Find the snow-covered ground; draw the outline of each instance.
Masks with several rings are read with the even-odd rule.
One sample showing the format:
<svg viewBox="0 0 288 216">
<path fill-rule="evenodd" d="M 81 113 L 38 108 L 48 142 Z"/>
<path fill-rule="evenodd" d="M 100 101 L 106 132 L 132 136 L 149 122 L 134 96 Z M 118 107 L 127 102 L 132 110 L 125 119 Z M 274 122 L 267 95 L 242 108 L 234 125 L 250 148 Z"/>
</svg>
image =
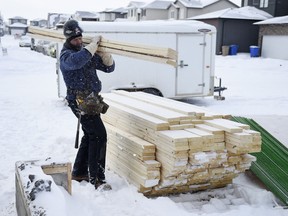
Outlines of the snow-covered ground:
<svg viewBox="0 0 288 216">
<path fill-rule="evenodd" d="M 61 99 L 57 98 L 57 92 L 55 68 L 55 59 L 30 50 L 29 48 L 19 48 L 17 40 L 10 36 L 3 36 L 2 41 L 2 46 L 8 49 L 8 55 L 3 55 L 0 50 L 0 143 L 0 216 L 16 216 L 15 201 L 15 162 L 23 160 L 44 159 L 49 157 L 65 159 L 73 162 L 76 152 L 73 146 L 76 132 L 76 119 Z M 129 184 L 123 179 L 109 171 L 107 177 L 113 188 L 113 191 L 103 192 L 95 191 L 91 184 L 72 182 L 73 195 L 69 196 L 62 188 L 65 203 L 55 216 L 62 215 L 77 216 L 81 215 L 90 216 L 110 216 L 114 215 L 147 216 L 162 216 L 189 215 L 216 216 L 220 215 L 235 216 L 260 215 L 264 216 L 277 215 L 281 216 L 288 215 L 288 211 L 278 207 L 272 194 L 253 182 L 247 175 L 241 175 L 234 180 L 233 184 L 221 189 L 192 194 L 183 194 L 175 196 L 149 199 L 137 192 L 135 187 Z M 256 58 L 250 58 L 248 54 L 239 54 L 235 56 L 216 56 L 216 76 L 222 78 L 222 83 L 229 89 L 223 93 L 227 100 L 217 101 L 211 98 L 196 98 L 189 101 L 201 106 L 205 106 L 215 112 L 227 113 L 237 116 L 246 116 L 260 119 L 265 127 L 284 143 L 288 143 L 286 128 L 288 117 L 288 61 L 283 60 Z M 47 203 L 52 202 L 48 198 Z"/>
</svg>

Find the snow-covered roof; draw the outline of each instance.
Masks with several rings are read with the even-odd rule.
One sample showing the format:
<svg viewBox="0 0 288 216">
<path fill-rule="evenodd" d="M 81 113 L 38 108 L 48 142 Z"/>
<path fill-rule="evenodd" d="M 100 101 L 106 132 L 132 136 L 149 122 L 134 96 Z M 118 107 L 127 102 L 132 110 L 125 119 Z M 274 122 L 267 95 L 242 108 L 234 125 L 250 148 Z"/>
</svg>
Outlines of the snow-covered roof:
<svg viewBox="0 0 288 216">
<path fill-rule="evenodd" d="M 76 15 L 77 14 L 82 17 L 86 17 L 97 18 L 98 17 L 96 13 L 87 11 L 76 11 Z"/>
<path fill-rule="evenodd" d="M 41 18 L 37 18 L 32 20 L 30 21 L 48 21 L 45 19 Z"/>
<path fill-rule="evenodd" d="M 9 20 L 14 19 L 19 19 L 28 20 L 24 18 L 19 16 L 14 16 L 16 17 L 9 18 Z"/>
<path fill-rule="evenodd" d="M 133 8 L 134 7 L 139 8 L 147 4 L 148 3 L 136 1 L 131 1 L 128 6 L 129 8 Z"/>
<path fill-rule="evenodd" d="M 179 0 L 179 2 L 181 2 L 185 7 L 190 8 L 203 8 L 207 6 L 222 0 Z"/>
<path fill-rule="evenodd" d="M 175 8 L 180 8 L 180 6 L 179 6 L 174 3 L 172 3 L 171 6 L 173 6 Z"/>
<path fill-rule="evenodd" d="M 102 12 L 116 13 L 127 13 L 127 11 L 128 13 L 127 8 L 121 7 L 119 8 L 108 9 Z"/>
<path fill-rule="evenodd" d="M 272 17 L 273 16 L 266 12 L 250 6 L 245 6 L 247 7 L 235 8 L 229 8 L 201 15 L 188 18 L 189 19 L 206 19 L 223 18 L 238 19 L 257 20 L 264 20 L 268 19 Z"/>
<path fill-rule="evenodd" d="M 175 1 L 166 1 L 156 0 L 152 2 L 142 7 L 142 8 L 149 9 L 165 9 L 165 10 Z"/>
<path fill-rule="evenodd" d="M 21 23 L 15 22 L 17 23 L 14 23 L 8 26 L 11 27 L 19 27 L 23 28 L 28 27 L 28 26 L 22 23 Z"/>
<path fill-rule="evenodd" d="M 288 24 L 288 16 L 280 16 L 282 17 L 278 17 L 272 18 L 262 21 L 254 23 L 255 24 L 259 25 L 270 24 Z"/>
</svg>

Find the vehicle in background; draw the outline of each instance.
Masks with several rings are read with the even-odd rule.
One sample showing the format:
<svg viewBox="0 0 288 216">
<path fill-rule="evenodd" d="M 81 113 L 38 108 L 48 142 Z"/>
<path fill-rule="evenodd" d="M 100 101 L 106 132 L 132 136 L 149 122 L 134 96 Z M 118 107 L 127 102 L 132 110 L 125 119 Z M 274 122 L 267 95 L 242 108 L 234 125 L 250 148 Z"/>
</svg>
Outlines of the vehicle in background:
<svg viewBox="0 0 288 216">
<path fill-rule="evenodd" d="M 48 47 L 48 55 L 54 58 L 56 58 L 57 47 L 57 43 L 50 43 Z"/>
<path fill-rule="evenodd" d="M 19 43 L 19 47 L 31 47 L 31 37 L 24 35 L 26 36 L 21 36 L 19 40 L 20 40 Z"/>
<path fill-rule="evenodd" d="M 116 63 L 117 75 L 113 75 L 106 73 L 98 73 L 99 78 L 102 80 L 102 92 L 109 92 L 113 90 L 141 91 L 165 97 L 178 99 L 196 97 L 212 96 L 217 89 L 214 85 L 215 76 L 214 72 L 215 64 L 216 30 L 214 26 L 198 21 L 158 21 L 152 22 L 148 21 L 138 22 L 94 22 L 80 21 L 79 23 L 86 36 L 102 35 L 105 39 L 125 42 L 130 43 L 141 44 L 173 49 L 178 52 L 177 66 L 173 67 L 169 65 L 137 59 L 132 60 L 128 57 L 114 54 L 113 57 Z M 67 90 L 59 67 L 60 63 L 59 54 L 63 45 L 64 44 L 59 42 L 57 57 L 56 69 L 58 77 L 58 97 L 65 97 Z"/>
<path fill-rule="evenodd" d="M 48 50 L 48 46 L 50 43 L 50 41 L 43 40 L 39 40 L 36 45 L 35 50 L 36 51 L 41 53 L 45 55 L 47 55 L 48 51 L 46 50 Z"/>
</svg>

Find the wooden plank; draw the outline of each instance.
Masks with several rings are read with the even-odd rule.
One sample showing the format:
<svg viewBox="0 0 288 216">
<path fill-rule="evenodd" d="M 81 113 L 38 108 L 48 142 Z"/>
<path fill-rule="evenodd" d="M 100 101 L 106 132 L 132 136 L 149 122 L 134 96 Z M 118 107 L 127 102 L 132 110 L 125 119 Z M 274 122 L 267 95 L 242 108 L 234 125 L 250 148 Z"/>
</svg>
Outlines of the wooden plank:
<svg viewBox="0 0 288 216">
<path fill-rule="evenodd" d="M 147 188 L 150 187 L 152 187 L 158 184 L 159 180 L 158 178 L 154 179 L 148 179 L 144 176 L 142 176 L 133 171 L 126 163 L 121 163 L 118 161 L 118 157 L 112 153 L 113 152 L 108 151 L 107 158 L 107 166 L 111 167 L 110 168 L 121 176 L 125 176 L 128 180 L 138 188 L 142 185 Z M 131 165 L 131 164 L 132 163 L 128 164 Z"/>
<path fill-rule="evenodd" d="M 115 49 L 128 51 L 131 52 L 140 53 L 150 55 L 152 52 L 153 54 L 153 55 L 170 59 L 176 59 L 178 58 L 177 53 L 176 51 L 170 48 L 159 48 L 155 49 L 155 47 L 150 46 L 146 46 L 134 43 L 121 42 L 117 41 L 109 40 L 103 38 L 101 41 L 101 46 Z"/>
<path fill-rule="evenodd" d="M 169 99 L 160 97 L 155 95 L 149 94 L 142 92 L 129 92 L 121 90 L 116 90 L 118 91 L 113 91 L 113 93 L 126 96 L 127 97 L 129 97 L 155 105 L 168 109 L 187 115 L 196 116 L 196 113 L 195 110 L 191 109 L 191 107 L 187 107 L 185 103 L 174 100 Z M 197 115 L 204 115 L 204 113 L 198 113 Z"/>
<path fill-rule="evenodd" d="M 171 125 L 169 126 L 169 130 L 182 130 L 190 128 L 194 128 L 195 127 L 194 124 L 181 124 L 181 123 L 178 125 Z"/>
<path fill-rule="evenodd" d="M 102 116 L 108 116 L 110 111 L 116 111 L 130 118 L 131 120 L 141 122 L 141 124 L 145 124 L 148 127 L 155 128 L 153 129 L 157 130 L 160 128 L 169 128 L 169 124 L 168 122 L 158 118 L 141 112 L 127 107 L 116 103 L 111 101 L 107 102 L 108 103 L 110 107 L 105 115 Z"/>
<path fill-rule="evenodd" d="M 198 135 L 202 137 L 204 143 L 214 143 L 214 135 L 212 133 L 196 128 L 188 128 L 190 129 L 186 129 L 184 130 L 194 134 Z"/>
<path fill-rule="evenodd" d="M 180 120 L 190 119 L 190 117 L 178 112 L 174 111 L 164 108 L 150 104 L 134 99 L 119 95 L 108 93 L 104 93 L 106 94 L 102 94 L 103 97 L 107 102 L 109 104 L 108 102 L 111 101 L 119 104 L 141 112 L 154 117 L 161 119 L 170 123 L 171 124 L 179 124 Z"/>
<path fill-rule="evenodd" d="M 224 131 L 232 133 L 243 132 L 243 129 L 237 126 L 233 125 L 230 123 L 231 121 L 224 119 L 216 119 L 212 120 L 204 120 L 204 123 L 211 126 L 216 127 L 216 128 L 224 130 Z"/>
<path fill-rule="evenodd" d="M 112 54 L 121 55 L 129 57 L 161 63 L 167 64 L 176 67 L 177 65 L 177 52 L 169 48 L 162 48 L 142 45 L 129 43 L 125 42 L 111 41 L 103 38 L 99 45 L 98 51 L 107 51 Z M 28 32 L 31 36 L 35 35 L 38 36 L 47 37 L 53 40 L 58 41 L 65 40 L 65 38 L 62 31 L 59 31 L 50 29 L 46 29 L 33 26 L 28 27 Z M 86 36 L 84 32 L 82 38 L 85 45 L 91 42 L 91 37 Z"/>
<path fill-rule="evenodd" d="M 178 112 L 182 112 L 183 114 L 201 116 L 207 116 L 215 118 L 228 118 L 232 116 L 228 114 L 215 113 L 203 107 L 196 106 L 182 101 L 173 100 L 142 92 L 130 92 L 120 91 L 116 90 L 118 91 L 114 91 L 115 93 L 125 95 L 129 97 L 138 98 L 136 99 L 142 100 L 168 108 L 169 108 Z"/>
<path fill-rule="evenodd" d="M 113 48 L 102 47 L 100 46 L 97 51 L 106 52 L 110 52 L 108 53 L 124 56 L 139 59 L 143 60 L 150 61 L 157 63 L 167 64 L 176 67 L 178 63 L 170 59 L 158 57 L 159 56 L 146 55 L 142 55 L 144 54 L 138 53 L 128 52 L 124 50 L 112 49 Z"/>
</svg>

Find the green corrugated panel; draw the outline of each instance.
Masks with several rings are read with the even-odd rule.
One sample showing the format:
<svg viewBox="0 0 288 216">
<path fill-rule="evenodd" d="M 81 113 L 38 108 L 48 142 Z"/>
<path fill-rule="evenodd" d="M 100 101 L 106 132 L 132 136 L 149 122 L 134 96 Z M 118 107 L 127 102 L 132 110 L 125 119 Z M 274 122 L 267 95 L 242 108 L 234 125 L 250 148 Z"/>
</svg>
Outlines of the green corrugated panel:
<svg viewBox="0 0 288 216">
<path fill-rule="evenodd" d="M 257 131 L 261 133 L 262 141 L 261 152 L 257 153 L 251 153 L 257 158 L 256 162 L 253 162 L 250 168 L 253 173 L 265 184 L 267 188 L 273 192 L 275 196 L 279 198 L 283 203 L 288 204 L 288 149 L 267 131 L 252 119 L 241 117 L 233 117 L 232 120 L 245 124 L 249 125 L 251 129 Z"/>
</svg>

